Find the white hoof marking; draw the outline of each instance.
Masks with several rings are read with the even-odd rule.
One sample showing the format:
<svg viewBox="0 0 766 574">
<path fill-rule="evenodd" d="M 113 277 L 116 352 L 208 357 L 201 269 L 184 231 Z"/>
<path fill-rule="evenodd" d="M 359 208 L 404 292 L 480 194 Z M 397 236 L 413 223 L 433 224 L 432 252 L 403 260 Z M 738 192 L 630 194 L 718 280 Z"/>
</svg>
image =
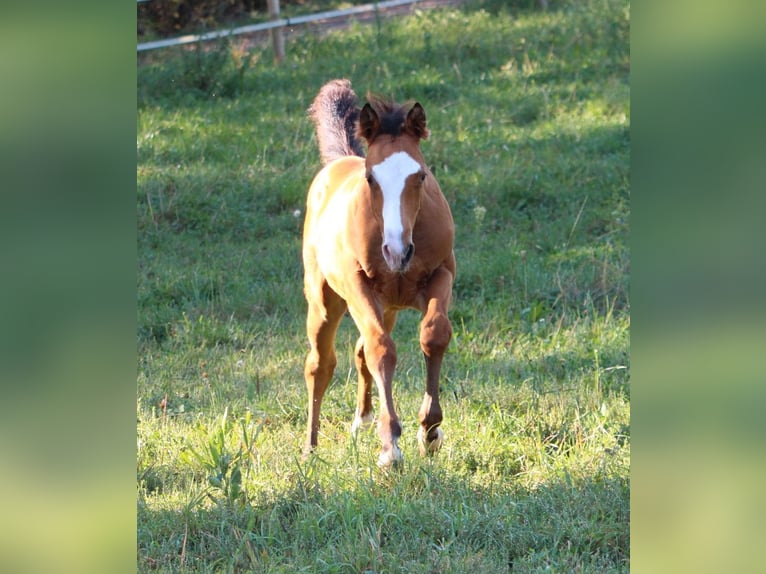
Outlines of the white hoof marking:
<svg viewBox="0 0 766 574">
<path fill-rule="evenodd" d="M 436 430 L 437 436 L 431 443 L 427 443 L 425 430 L 420 426 L 417 437 L 419 448 L 421 455 L 432 454 L 439 450 L 441 448 L 444 436 L 443 430 L 439 426 Z"/>
<path fill-rule="evenodd" d="M 363 417 L 361 417 L 357 414 L 354 419 L 351 426 L 351 433 L 356 434 L 360 430 L 366 430 L 370 428 L 373 421 L 373 416 L 371 412 Z"/>
<path fill-rule="evenodd" d="M 383 452 L 379 455 L 378 464 L 379 468 L 386 469 L 398 466 L 403 460 L 403 456 L 397 444 L 394 442 L 392 449 Z"/>
</svg>

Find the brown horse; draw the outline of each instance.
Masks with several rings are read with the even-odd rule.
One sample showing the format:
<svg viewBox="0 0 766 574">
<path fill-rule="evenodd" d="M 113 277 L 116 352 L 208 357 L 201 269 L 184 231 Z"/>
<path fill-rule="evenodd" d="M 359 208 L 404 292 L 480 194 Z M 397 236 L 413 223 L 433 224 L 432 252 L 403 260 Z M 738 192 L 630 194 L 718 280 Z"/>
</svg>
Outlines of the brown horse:
<svg viewBox="0 0 766 574">
<path fill-rule="evenodd" d="M 453 330 L 447 315 L 456 268 L 453 250 L 454 224 L 447 202 L 421 154 L 420 140 L 428 137 L 425 112 L 420 104 L 402 106 L 371 96 L 360 112 L 348 80 L 333 80 L 322 87 L 309 110 L 316 128 L 323 167 L 313 180 L 308 193 L 303 239 L 304 285 L 308 305 L 307 330 L 310 348 L 305 364 L 305 378 L 308 391 L 308 430 L 306 453 L 316 448 L 322 399 L 336 366 L 334 339 L 343 314 L 348 310 L 360 333 L 354 356 L 358 375 L 358 397 L 352 432 L 372 423 L 371 382 L 376 381 L 380 406 L 378 433 L 383 446 L 377 463 L 384 468 L 399 463 L 403 457 L 397 443 L 402 431 L 392 398 L 392 383 L 397 357 L 391 334 L 399 310 L 413 307 L 423 313 L 419 337 L 427 368 L 425 397 L 419 412 L 420 426 L 418 437 L 421 454 L 434 452 L 442 445 L 442 412 L 439 402 L 439 379 L 442 360 Z M 365 159 L 360 138 L 368 143 Z"/>
</svg>

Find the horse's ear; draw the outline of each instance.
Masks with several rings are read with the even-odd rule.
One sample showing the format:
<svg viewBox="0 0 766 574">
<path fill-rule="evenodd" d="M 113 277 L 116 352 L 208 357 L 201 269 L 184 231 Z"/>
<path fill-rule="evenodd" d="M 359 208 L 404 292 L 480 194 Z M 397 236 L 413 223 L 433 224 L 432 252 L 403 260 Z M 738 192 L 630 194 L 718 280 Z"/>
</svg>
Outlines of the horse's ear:
<svg viewBox="0 0 766 574">
<path fill-rule="evenodd" d="M 426 124 L 426 116 L 423 108 L 417 101 L 409 111 L 405 123 L 405 129 L 420 139 L 427 139 L 430 134 Z"/>
<path fill-rule="evenodd" d="M 378 132 L 380 127 L 380 121 L 378 115 L 369 103 L 366 103 L 362 109 L 359 116 L 359 127 L 358 131 L 359 135 L 365 139 L 369 144 Z"/>
</svg>

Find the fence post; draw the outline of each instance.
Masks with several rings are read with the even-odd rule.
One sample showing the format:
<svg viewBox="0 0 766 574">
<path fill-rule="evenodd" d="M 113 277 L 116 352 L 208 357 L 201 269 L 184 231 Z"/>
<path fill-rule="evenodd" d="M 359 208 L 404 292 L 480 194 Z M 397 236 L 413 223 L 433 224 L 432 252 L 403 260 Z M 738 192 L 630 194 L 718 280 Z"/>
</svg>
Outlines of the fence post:
<svg viewBox="0 0 766 574">
<path fill-rule="evenodd" d="M 282 62 L 285 56 L 285 49 L 283 31 L 282 26 L 270 29 L 275 57 L 276 62 Z M 279 0 L 267 0 L 268 11 L 271 20 L 275 20 L 279 19 L 280 11 L 280 7 Z"/>
</svg>

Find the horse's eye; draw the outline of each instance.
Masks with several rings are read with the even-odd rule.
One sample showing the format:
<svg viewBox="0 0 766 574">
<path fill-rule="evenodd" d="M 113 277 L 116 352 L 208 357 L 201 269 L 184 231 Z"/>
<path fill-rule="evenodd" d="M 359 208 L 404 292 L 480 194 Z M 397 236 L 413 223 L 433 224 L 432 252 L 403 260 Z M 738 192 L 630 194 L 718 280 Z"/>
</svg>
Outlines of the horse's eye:
<svg viewBox="0 0 766 574">
<path fill-rule="evenodd" d="M 370 187 L 372 187 L 375 182 L 375 180 L 372 174 L 367 174 L 366 177 L 366 179 Z"/>
<path fill-rule="evenodd" d="M 426 176 L 425 172 L 421 172 L 419 175 L 419 179 L 422 184 L 424 181 Z"/>
</svg>

